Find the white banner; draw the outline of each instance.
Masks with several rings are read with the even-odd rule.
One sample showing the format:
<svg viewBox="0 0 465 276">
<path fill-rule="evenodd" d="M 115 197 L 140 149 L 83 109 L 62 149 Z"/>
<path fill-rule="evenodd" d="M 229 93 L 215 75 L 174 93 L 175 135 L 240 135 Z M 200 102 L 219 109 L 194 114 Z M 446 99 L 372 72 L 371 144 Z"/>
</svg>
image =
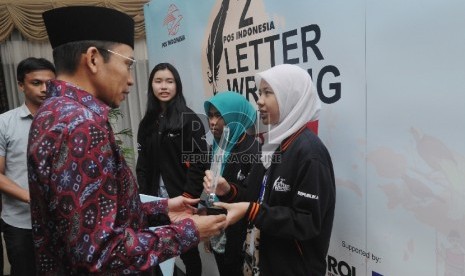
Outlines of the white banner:
<svg viewBox="0 0 465 276">
<path fill-rule="evenodd" d="M 282 0 L 205 0 L 199 1 L 155 0 L 145 6 L 148 51 L 151 67 L 160 62 L 171 62 L 180 72 L 188 105 L 199 113 L 203 113 L 203 102 L 217 91 L 235 90 L 253 103 L 258 99 L 253 75 L 276 64 L 296 63 L 311 74 L 323 104 L 319 125 L 319 134 L 331 153 L 335 169 L 337 189 L 336 215 L 328 258 L 328 275 L 354 276 L 359 275 L 465 275 L 465 130 L 465 34 L 465 2 L 449 0 L 445 3 L 432 0 L 392 1 Z"/>
</svg>

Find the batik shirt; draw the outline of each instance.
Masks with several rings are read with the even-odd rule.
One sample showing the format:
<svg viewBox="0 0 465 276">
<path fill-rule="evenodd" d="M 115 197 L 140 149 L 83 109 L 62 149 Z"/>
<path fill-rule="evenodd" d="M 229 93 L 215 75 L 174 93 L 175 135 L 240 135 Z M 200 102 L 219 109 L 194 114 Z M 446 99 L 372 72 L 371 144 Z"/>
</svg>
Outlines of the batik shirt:
<svg viewBox="0 0 465 276">
<path fill-rule="evenodd" d="M 28 162 L 33 237 L 39 274 L 55 275 L 124 274 L 135 274 L 170 258 L 180 254 L 197 245 L 199 241 L 199 234 L 192 220 L 188 219 L 152 230 L 149 229 L 148 221 L 167 211 L 167 200 L 141 204 L 136 182 L 117 144 L 108 119 L 109 108 L 100 101 L 81 89 L 62 81 L 54 80 L 49 85 L 47 91 L 48 97 L 34 118 L 29 135 Z"/>
</svg>

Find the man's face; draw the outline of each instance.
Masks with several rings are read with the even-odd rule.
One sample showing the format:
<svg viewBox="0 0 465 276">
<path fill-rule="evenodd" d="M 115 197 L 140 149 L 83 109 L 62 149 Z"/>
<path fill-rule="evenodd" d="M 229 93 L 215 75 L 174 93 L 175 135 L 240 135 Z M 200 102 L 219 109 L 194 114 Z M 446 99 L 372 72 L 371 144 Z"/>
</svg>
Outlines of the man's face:
<svg viewBox="0 0 465 276">
<path fill-rule="evenodd" d="M 133 56 L 133 50 L 130 46 L 123 44 L 118 44 L 118 45 L 109 50 L 111 51 L 109 60 L 100 67 L 97 80 L 95 84 L 96 88 L 96 97 L 104 102 L 108 105 L 113 108 L 119 107 L 122 101 L 124 101 L 129 93 L 129 87 L 135 83 L 132 74 L 132 69 L 134 57 Z M 102 48 L 100 51 L 104 51 Z"/>
<path fill-rule="evenodd" d="M 32 105 L 37 108 L 42 104 L 46 97 L 46 82 L 50 80 L 55 78 L 55 75 L 53 71 L 44 69 L 45 70 L 41 70 L 33 71 L 29 73 L 25 74 L 24 81 L 22 82 L 18 82 L 19 88 L 24 92 L 26 105 Z"/>
</svg>

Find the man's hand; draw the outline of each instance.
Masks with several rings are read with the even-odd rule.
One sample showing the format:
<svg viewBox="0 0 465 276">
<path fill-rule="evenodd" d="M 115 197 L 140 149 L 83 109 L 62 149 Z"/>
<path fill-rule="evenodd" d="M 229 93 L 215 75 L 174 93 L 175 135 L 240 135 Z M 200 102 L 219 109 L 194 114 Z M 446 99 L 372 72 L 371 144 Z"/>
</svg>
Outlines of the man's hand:
<svg viewBox="0 0 465 276">
<path fill-rule="evenodd" d="M 229 184 L 224 177 L 220 177 L 218 180 L 216 191 L 212 191 L 213 174 L 211 170 L 206 170 L 205 173 L 204 180 L 203 184 L 205 193 L 208 194 L 214 193 L 219 196 L 223 196 L 227 194 L 230 190 L 231 188 Z"/>
<path fill-rule="evenodd" d="M 213 236 L 220 234 L 221 230 L 224 230 L 226 226 L 226 216 L 224 215 L 215 215 L 203 216 L 193 215 L 191 218 L 194 222 L 199 232 L 199 233 L 201 240 L 205 240 Z"/>
<path fill-rule="evenodd" d="M 229 203 L 220 202 L 216 202 L 212 205 L 217 206 L 223 208 L 227 210 L 227 226 L 234 224 L 245 216 L 247 210 L 251 203 L 249 202 Z"/>
<path fill-rule="evenodd" d="M 195 212 L 196 214 L 196 208 L 192 206 L 196 204 L 199 202 L 199 199 L 191 199 L 181 196 L 179 196 L 174 198 L 168 199 L 168 206 L 169 210 L 168 214 L 172 222 L 176 222 L 185 218 L 191 217 Z"/>
<path fill-rule="evenodd" d="M 0 156 L 0 192 L 21 201 L 26 203 L 30 203 L 30 195 L 29 190 L 24 189 L 20 185 L 13 181 L 5 175 L 6 163 L 6 157 L 4 156 Z"/>
</svg>

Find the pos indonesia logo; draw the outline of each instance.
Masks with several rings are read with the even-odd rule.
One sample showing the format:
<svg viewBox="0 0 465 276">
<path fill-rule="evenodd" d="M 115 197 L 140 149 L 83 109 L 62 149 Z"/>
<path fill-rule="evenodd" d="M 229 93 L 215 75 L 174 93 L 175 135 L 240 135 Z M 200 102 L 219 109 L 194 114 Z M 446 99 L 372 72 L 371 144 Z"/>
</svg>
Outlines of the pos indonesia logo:
<svg viewBox="0 0 465 276">
<path fill-rule="evenodd" d="M 172 4 L 168 7 L 168 12 L 163 22 L 163 26 L 166 26 L 169 35 L 172 36 L 176 35 L 179 29 L 181 20 L 183 19 L 183 16 L 181 15 L 179 10 L 176 5 Z"/>
</svg>

